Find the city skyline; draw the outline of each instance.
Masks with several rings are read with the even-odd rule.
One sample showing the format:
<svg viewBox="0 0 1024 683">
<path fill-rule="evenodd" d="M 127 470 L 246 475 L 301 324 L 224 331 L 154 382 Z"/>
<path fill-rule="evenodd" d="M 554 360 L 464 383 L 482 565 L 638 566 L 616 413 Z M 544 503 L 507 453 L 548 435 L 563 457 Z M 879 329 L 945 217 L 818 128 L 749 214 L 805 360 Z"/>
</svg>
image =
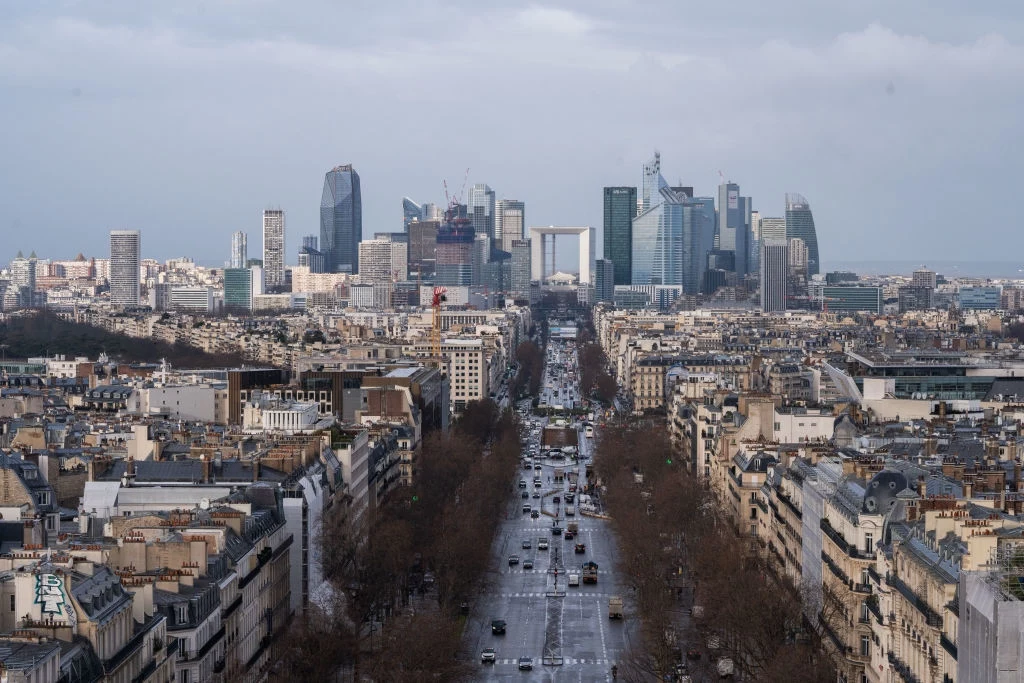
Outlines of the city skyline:
<svg viewBox="0 0 1024 683">
<path fill-rule="evenodd" d="M 442 11 L 412 4 L 400 11 L 311 4 L 312 11 L 287 12 L 268 5 L 254 8 L 244 24 L 226 7 L 146 7 L 118 13 L 84 5 L 22 4 L 3 8 L 6 27 L 0 50 L 11 55 L 0 78 L 5 155 L 0 170 L 7 201 L 0 226 L 11 239 L 0 253 L 3 262 L 44 243 L 61 243 L 67 254 L 100 253 L 107 230 L 124 227 L 146 231 L 148 253 L 161 258 L 202 251 L 207 235 L 253 229 L 252 212 L 270 204 L 284 208 L 299 235 L 316 229 L 317 176 L 340 161 L 355 164 L 364 180 L 364 220 L 374 230 L 396 230 L 401 196 L 443 204 L 442 179 L 456 192 L 465 174 L 529 204 L 532 225 L 592 225 L 601 230 L 601 187 L 633 184 L 653 147 L 681 161 L 668 179 L 713 196 L 719 169 L 743 189 L 761 215 L 781 216 L 785 192 L 800 192 L 813 203 L 823 263 L 833 255 L 868 260 L 882 242 L 891 258 L 985 260 L 990 245 L 985 239 L 954 246 L 964 225 L 977 225 L 1010 252 L 1024 247 L 1010 202 L 950 203 L 934 201 L 936 189 L 954 184 L 963 195 L 1010 196 L 1024 173 L 1017 157 L 1000 153 L 1024 137 L 1018 118 L 1021 92 L 1001 84 L 1016 82 L 1024 64 L 1021 8 L 1005 5 L 999 22 L 979 9 L 956 6 L 935 14 L 873 1 L 835 12 L 812 12 L 795 0 L 770 10 L 750 0 L 741 0 L 728 20 L 704 8 L 684 8 L 668 3 L 624 13 L 605 5 L 568 2 L 553 7 L 515 2 L 487 8 L 456 1 Z M 441 84 L 453 79 L 515 87 L 520 96 L 483 115 L 476 103 L 455 103 Z M 304 107 L 253 107 L 250 93 L 270 90 Z M 436 29 L 453 23 L 495 28 L 454 38 Z M 57 172 L 77 181 L 52 197 Z M 172 207 L 189 204 L 191 221 L 181 226 Z M 551 114 L 539 123 L 531 103 L 540 101 Z M 871 202 L 871 221 L 862 221 L 864 202 Z"/>
</svg>

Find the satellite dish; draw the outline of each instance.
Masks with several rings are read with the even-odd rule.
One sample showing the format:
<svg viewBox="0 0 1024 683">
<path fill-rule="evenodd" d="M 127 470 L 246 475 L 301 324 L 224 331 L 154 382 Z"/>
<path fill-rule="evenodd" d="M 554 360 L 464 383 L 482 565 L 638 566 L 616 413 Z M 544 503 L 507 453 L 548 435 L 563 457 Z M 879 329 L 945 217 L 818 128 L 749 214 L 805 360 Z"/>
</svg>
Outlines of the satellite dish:
<svg viewBox="0 0 1024 683">
<path fill-rule="evenodd" d="M 204 510 L 208 510 L 210 506 L 210 502 L 208 498 L 202 498 L 199 503 L 200 508 Z"/>
</svg>

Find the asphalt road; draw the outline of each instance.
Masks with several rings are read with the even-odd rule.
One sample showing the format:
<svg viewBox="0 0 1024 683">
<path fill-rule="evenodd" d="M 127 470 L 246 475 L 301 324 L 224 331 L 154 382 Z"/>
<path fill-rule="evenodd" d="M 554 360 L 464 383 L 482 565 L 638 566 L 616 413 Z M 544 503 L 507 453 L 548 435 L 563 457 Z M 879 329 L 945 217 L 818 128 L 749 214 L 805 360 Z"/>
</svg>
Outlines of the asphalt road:
<svg viewBox="0 0 1024 683">
<path fill-rule="evenodd" d="M 529 499 L 522 499 L 518 487 L 508 502 L 506 519 L 495 542 L 487 589 L 475 602 L 466 631 L 466 649 L 475 654 L 480 681 L 611 681 L 610 668 L 619 660 L 634 629 L 635 617 L 629 597 L 617 579 L 614 563 L 617 548 L 609 521 L 578 515 L 567 519 L 564 515 L 564 492 L 568 490 L 568 478 L 560 487 L 547 483 L 556 465 L 567 469 L 572 462 L 541 461 L 542 498 L 534 499 L 533 474 L 519 470 L 528 483 Z M 577 572 L 584 561 L 595 561 L 599 566 L 597 585 L 566 586 L 567 571 Z M 608 600 L 613 594 L 624 597 L 625 620 L 608 619 Z M 555 522 L 564 529 L 570 520 L 579 523 L 579 536 L 571 542 L 551 533 Z M 494 664 L 480 664 L 479 655 L 484 647 L 494 647 L 497 660 Z M 507 623 L 505 636 L 491 634 L 491 619 L 503 619 Z M 535 508 L 539 503 L 543 514 L 536 520 L 521 511 L 526 502 Z M 533 671 L 519 671 L 518 659 L 527 656 L 533 659 Z M 589 454 L 592 443 L 580 434 L 581 456 Z M 578 542 L 586 543 L 586 553 L 575 555 L 573 546 Z M 583 481 L 586 458 L 579 458 L 579 481 Z M 507 560 L 512 553 L 518 555 L 521 563 L 511 567 Z M 578 401 L 577 387 L 572 386 L 568 400 Z M 550 542 L 547 551 L 537 548 L 541 538 Z M 534 569 L 523 569 L 522 561 L 533 559 Z M 530 540 L 531 549 L 522 549 L 523 540 Z M 557 505 L 551 500 L 557 494 L 563 502 Z"/>
</svg>

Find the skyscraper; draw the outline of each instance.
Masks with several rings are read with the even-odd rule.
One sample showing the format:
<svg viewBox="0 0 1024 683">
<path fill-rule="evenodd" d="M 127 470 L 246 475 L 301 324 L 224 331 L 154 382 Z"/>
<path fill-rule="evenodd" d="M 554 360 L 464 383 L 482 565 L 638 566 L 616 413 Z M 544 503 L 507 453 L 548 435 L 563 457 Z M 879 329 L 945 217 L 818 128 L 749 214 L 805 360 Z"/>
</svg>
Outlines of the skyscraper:
<svg viewBox="0 0 1024 683">
<path fill-rule="evenodd" d="M 408 244 L 384 239 L 375 239 L 360 241 L 359 250 L 359 257 L 361 268 L 359 275 L 360 283 L 388 283 L 405 280 L 407 273 L 407 266 Z"/>
<path fill-rule="evenodd" d="M 643 171 L 643 182 L 642 187 L 641 202 L 636 211 L 636 216 L 648 210 L 657 204 L 661 202 L 660 192 L 662 188 L 668 187 L 667 183 L 662 176 L 660 169 L 660 152 L 655 151 L 654 156 L 649 161 L 644 164 Z"/>
<path fill-rule="evenodd" d="M 318 237 L 315 235 L 306 235 L 302 237 L 302 248 L 309 248 L 314 250 L 318 250 Z"/>
<path fill-rule="evenodd" d="M 788 243 L 782 240 L 768 239 L 762 241 L 762 247 L 760 257 L 760 296 L 761 310 L 765 312 L 785 312 L 787 305 L 788 255 Z"/>
<path fill-rule="evenodd" d="M 496 203 L 495 212 L 494 231 L 495 235 L 494 248 L 511 253 L 513 242 L 524 239 L 525 217 L 525 205 L 522 201 L 511 199 L 503 199 Z"/>
<path fill-rule="evenodd" d="M 632 285 L 631 267 L 632 263 L 632 222 L 636 215 L 637 199 L 637 187 L 604 187 L 603 257 L 614 264 L 614 285 Z"/>
<path fill-rule="evenodd" d="M 112 304 L 122 306 L 138 306 L 140 302 L 140 272 L 141 232 L 137 230 L 115 230 L 110 232 L 110 299 Z"/>
<path fill-rule="evenodd" d="M 406 231 L 410 223 L 416 221 L 423 220 L 423 215 L 422 208 L 408 197 L 404 197 L 402 201 L 403 209 L 403 226 Z"/>
<path fill-rule="evenodd" d="M 759 211 L 752 210 L 750 216 L 750 242 L 748 252 L 748 264 L 749 272 L 755 272 L 759 273 L 759 260 L 761 233 L 761 217 Z"/>
<path fill-rule="evenodd" d="M 595 264 L 595 302 L 612 302 L 614 299 L 615 271 L 614 263 L 607 259 L 598 259 Z"/>
<path fill-rule="evenodd" d="M 770 239 L 775 240 L 787 240 L 786 218 L 777 217 L 760 217 L 760 237 L 761 241 Z"/>
<path fill-rule="evenodd" d="M 801 238 L 792 238 L 788 240 L 788 261 L 790 272 L 796 275 L 801 275 L 806 276 L 809 250 L 804 242 Z"/>
<path fill-rule="evenodd" d="M 285 217 L 282 209 L 269 209 L 263 211 L 263 263 L 266 286 L 271 289 L 285 286 Z"/>
<path fill-rule="evenodd" d="M 529 239 L 521 239 L 512 241 L 511 254 L 511 261 L 510 289 L 513 294 L 523 297 L 529 297 L 531 278 L 531 243 Z"/>
<path fill-rule="evenodd" d="M 457 205 L 448 212 L 446 222 L 439 227 L 436 238 L 435 263 L 435 284 L 447 286 L 467 286 L 472 284 L 473 274 L 473 254 L 475 239 L 475 231 L 471 221 Z"/>
<path fill-rule="evenodd" d="M 632 239 L 632 285 L 681 285 L 687 294 L 698 294 L 707 264 L 707 254 L 713 248 L 715 228 L 714 198 L 708 197 L 689 197 L 685 193 L 672 190 L 666 186 L 659 192 L 661 201 L 634 219 Z"/>
<path fill-rule="evenodd" d="M 321 250 L 326 256 L 328 271 L 358 273 L 358 245 L 362 238 L 362 228 L 360 178 L 351 165 L 347 164 L 335 167 L 326 173 L 320 211 L 321 239 Z"/>
<path fill-rule="evenodd" d="M 735 252 L 735 272 L 741 277 L 750 272 L 749 261 L 751 210 L 750 198 L 740 196 L 739 184 L 731 183 L 720 183 L 718 190 L 718 223 L 716 232 L 718 249 Z"/>
<path fill-rule="evenodd" d="M 788 192 L 785 196 L 786 204 L 786 238 L 801 238 L 808 247 L 808 266 L 807 270 L 808 276 L 819 275 L 820 263 L 816 231 L 812 213 L 808 202 L 802 195 Z"/>
<path fill-rule="evenodd" d="M 408 265 L 411 277 L 415 276 L 418 280 L 428 282 L 433 279 L 435 272 L 435 267 L 438 229 L 441 224 L 436 220 L 424 220 L 410 224 L 408 238 L 409 242 Z"/>
<path fill-rule="evenodd" d="M 475 184 L 470 188 L 468 198 L 467 207 L 476 235 L 485 235 L 493 239 L 495 235 L 495 220 L 496 198 L 495 192 L 486 184 Z"/>
<path fill-rule="evenodd" d="M 233 268 L 244 268 L 247 261 L 247 234 L 242 231 L 232 233 L 230 267 Z"/>
</svg>

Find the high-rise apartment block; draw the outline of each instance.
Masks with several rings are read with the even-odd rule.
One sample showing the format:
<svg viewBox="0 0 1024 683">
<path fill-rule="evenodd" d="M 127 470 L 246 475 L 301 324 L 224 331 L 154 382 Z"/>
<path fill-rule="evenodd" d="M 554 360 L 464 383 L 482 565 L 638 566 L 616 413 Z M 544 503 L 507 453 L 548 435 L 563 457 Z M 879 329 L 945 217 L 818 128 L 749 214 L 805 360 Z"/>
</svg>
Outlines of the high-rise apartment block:
<svg viewBox="0 0 1024 683">
<path fill-rule="evenodd" d="M 120 306 L 138 306 L 140 302 L 140 276 L 141 232 L 137 230 L 115 230 L 110 232 L 110 299 L 112 304 Z"/>
<path fill-rule="evenodd" d="M 495 236 L 494 247 L 506 252 L 511 252 L 513 243 L 525 239 L 525 205 L 522 201 L 511 199 L 503 199 L 496 202 L 494 229 Z"/>
<path fill-rule="evenodd" d="M 920 268 L 922 269 L 915 270 L 912 275 L 911 285 L 915 287 L 922 287 L 934 290 L 937 286 L 937 276 L 935 272 L 925 268 Z"/>
<path fill-rule="evenodd" d="M 511 254 L 510 290 L 515 294 L 524 297 L 529 297 L 531 279 L 531 242 L 527 239 L 521 239 L 512 241 Z"/>
<path fill-rule="evenodd" d="M 321 247 L 327 261 L 327 267 L 330 272 L 357 273 L 359 269 L 358 256 L 358 245 L 362 238 L 362 222 L 360 180 L 352 165 L 346 164 L 334 168 L 326 173 L 320 209 Z"/>
<path fill-rule="evenodd" d="M 632 222 L 636 215 L 637 201 L 637 187 L 604 187 L 603 253 L 604 260 L 611 262 L 615 267 L 614 285 L 632 285 Z"/>
<path fill-rule="evenodd" d="M 790 272 L 795 275 L 802 275 L 806 276 L 808 265 L 809 251 L 803 240 L 799 238 L 792 238 L 788 240 L 789 252 L 788 258 Z"/>
<path fill-rule="evenodd" d="M 231 268 L 244 268 L 247 262 L 247 234 L 242 231 L 237 231 L 232 234 L 231 247 L 231 257 L 229 262 Z"/>
<path fill-rule="evenodd" d="M 284 211 L 280 209 L 269 209 L 263 211 L 263 264 L 267 287 L 272 289 L 283 287 L 285 283 L 285 218 Z"/>
<path fill-rule="evenodd" d="M 360 269 L 359 278 L 361 283 L 388 283 L 405 280 L 407 276 L 408 262 L 408 244 L 383 239 L 363 240 L 359 246 L 359 255 Z"/>
<path fill-rule="evenodd" d="M 784 312 L 787 307 L 787 285 L 789 269 L 788 243 L 783 240 L 769 239 L 763 240 L 760 256 L 760 296 L 761 310 L 765 312 Z"/>
<path fill-rule="evenodd" d="M 819 275 L 820 263 L 815 224 L 809 203 L 803 196 L 795 193 L 787 193 L 785 197 L 786 209 L 786 239 L 801 238 L 808 247 L 808 276 Z M 764 229 L 762 220 L 762 233 Z"/>
</svg>

